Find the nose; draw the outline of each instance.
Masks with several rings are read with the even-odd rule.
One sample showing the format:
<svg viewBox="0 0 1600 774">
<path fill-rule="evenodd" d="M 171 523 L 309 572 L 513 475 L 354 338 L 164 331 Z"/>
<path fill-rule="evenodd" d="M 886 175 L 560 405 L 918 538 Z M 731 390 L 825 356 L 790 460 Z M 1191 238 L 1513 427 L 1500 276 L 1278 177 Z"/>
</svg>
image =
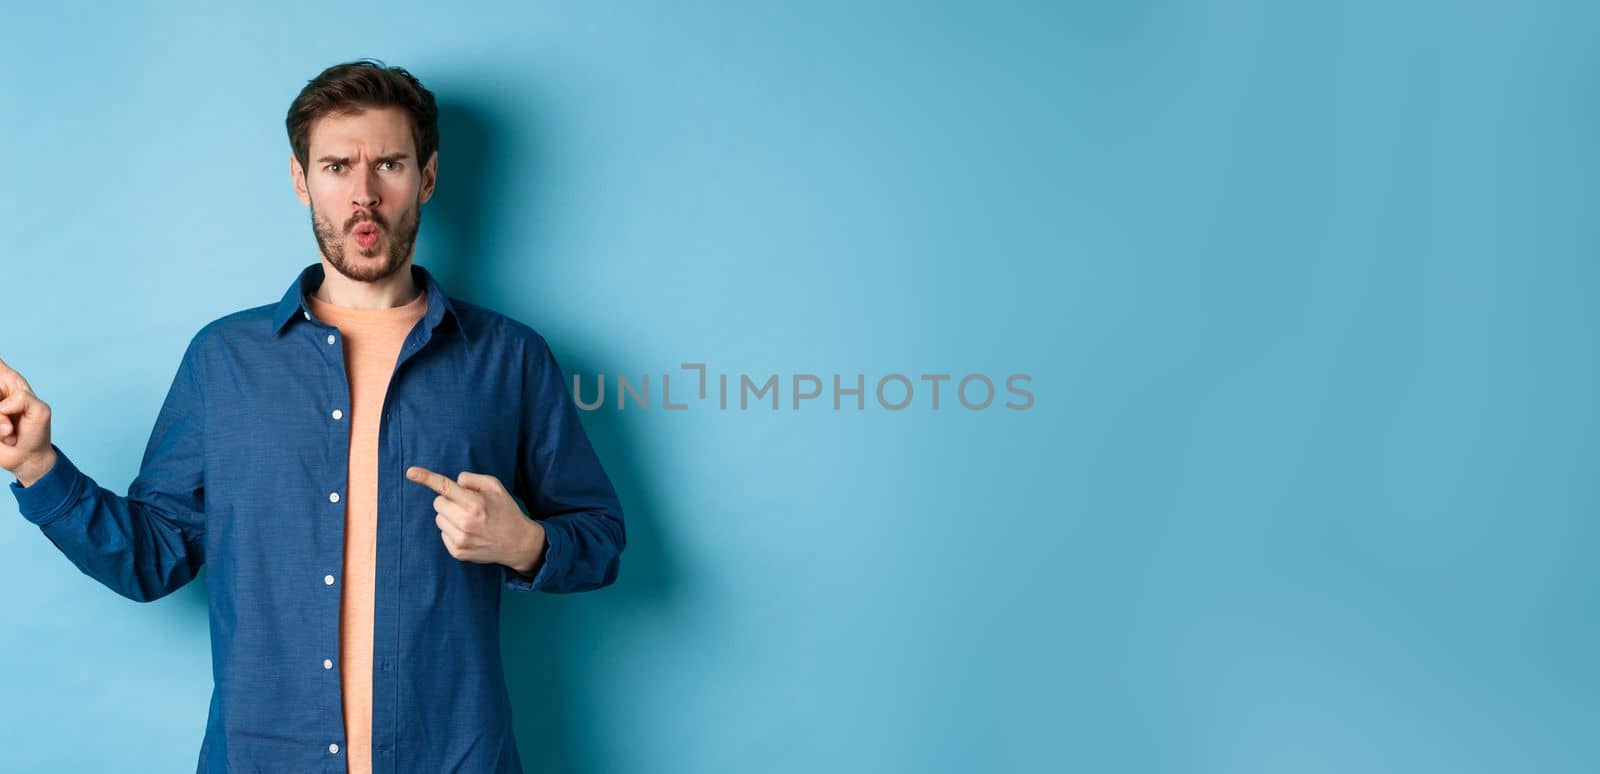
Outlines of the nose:
<svg viewBox="0 0 1600 774">
<path fill-rule="evenodd" d="M 358 208 L 372 208 L 377 206 L 379 202 L 378 193 L 378 187 L 375 173 L 369 169 L 366 173 L 353 175 L 351 194 L 351 203 Z"/>
</svg>

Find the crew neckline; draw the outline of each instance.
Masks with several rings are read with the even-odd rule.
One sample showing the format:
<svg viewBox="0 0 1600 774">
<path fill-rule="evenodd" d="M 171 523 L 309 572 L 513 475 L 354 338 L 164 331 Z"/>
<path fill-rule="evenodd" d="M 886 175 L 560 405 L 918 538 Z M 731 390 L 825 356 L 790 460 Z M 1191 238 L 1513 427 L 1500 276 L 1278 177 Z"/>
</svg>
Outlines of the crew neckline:
<svg viewBox="0 0 1600 774">
<path fill-rule="evenodd" d="M 306 301 L 318 317 L 336 317 L 359 320 L 378 320 L 407 317 L 413 314 L 420 308 L 426 308 L 427 288 L 421 288 L 418 293 L 411 301 L 399 306 L 371 309 L 355 308 L 338 305 L 321 299 L 312 294 L 307 296 Z"/>
</svg>

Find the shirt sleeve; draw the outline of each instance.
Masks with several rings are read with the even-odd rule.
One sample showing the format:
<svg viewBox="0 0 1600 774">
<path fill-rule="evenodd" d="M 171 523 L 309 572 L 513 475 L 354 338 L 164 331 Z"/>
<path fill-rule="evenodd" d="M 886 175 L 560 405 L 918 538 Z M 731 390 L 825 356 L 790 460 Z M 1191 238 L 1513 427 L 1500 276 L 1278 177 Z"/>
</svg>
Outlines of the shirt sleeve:
<svg viewBox="0 0 1600 774">
<path fill-rule="evenodd" d="M 566 389 L 561 369 L 544 339 L 535 334 L 524 359 L 524 400 L 514 492 L 545 529 L 546 549 L 531 577 L 503 565 L 506 584 L 511 590 L 565 593 L 595 590 L 615 582 L 626 539 L 621 504 L 580 422 L 575 403 Z"/>
<path fill-rule="evenodd" d="M 46 537 L 82 572 L 135 602 L 149 602 L 171 593 L 195 578 L 204 562 L 203 408 L 201 387 L 195 364 L 196 344 L 191 340 L 155 423 L 138 472 L 125 498 L 101 487 L 94 479 L 80 471 L 61 449 L 52 445 L 57 456 L 51 469 L 27 488 L 14 479 L 10 485 L 23 517 L 38 526 Z"/>
</svg>

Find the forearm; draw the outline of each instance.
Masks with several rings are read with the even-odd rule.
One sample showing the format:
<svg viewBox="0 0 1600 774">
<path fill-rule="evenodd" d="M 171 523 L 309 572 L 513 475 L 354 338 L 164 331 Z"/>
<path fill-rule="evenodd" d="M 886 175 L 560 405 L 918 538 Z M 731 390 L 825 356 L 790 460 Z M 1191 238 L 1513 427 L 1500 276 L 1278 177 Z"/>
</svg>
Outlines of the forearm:
<svg viewBox="0 0 1600 774">
<path fill-rule="evenodd" d="M 65 454 L 59 454 L 49 469 L 26 486 L 11 485 L 22 515 L 40 528 L 50 542 L 84 573 L 131 600 L 146 602 L 165 596 L 195 578 L 204 560 L 203 540 L 197 528 L 204 514 L 167 514 L 137 497 L 124 497 L 102 487 L 78 469 Z M 185 531 L 179 519 L 186 519 L 195 530 Z"/>
<path fill-rule="evenodd" d="M 555 593 L 569 593 L 596 590 L 612 584 L 617 577 L 624 540 L 623 522 L 619 510 L 574 512 L 546 517 L 541 523 L 548 545 L 544 561 L 551 565 L 546 573 L 548 577 L 538 585 L 539 590 Z"/>
</svg>

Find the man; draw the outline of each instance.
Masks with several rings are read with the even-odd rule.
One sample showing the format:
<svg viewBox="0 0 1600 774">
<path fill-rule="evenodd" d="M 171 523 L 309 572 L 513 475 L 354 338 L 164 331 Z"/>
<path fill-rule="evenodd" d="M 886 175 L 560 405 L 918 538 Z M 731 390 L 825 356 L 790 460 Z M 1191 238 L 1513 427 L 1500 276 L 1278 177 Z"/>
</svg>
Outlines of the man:
<svg viewBox="0 0 1600 774">
<path fill-rule="evenodd" d="M 20 512 L 83 572 L 134 601 L 153 601 L 183 586 L 207 563 L 214 690 L 197 772 L 521 772 L 500 658 L 498 613 L 501 589 L 566 593 L 600 588 L 615 582 L 625 538 L 621 505 L 579 422 L 556 360 L 542 337 L 527 325 L 445 294 L 431 274 L 411 261 L 423 205 L 435 190 L 438 137 L 435 98 L 405 70 L 365 60 L 332 66 L 308 83 L 289 109 L 290 171 L 297 195 L 308 207 L 322 260 L 303 269 L 279 301 L 230 314 L 205 325 L 188 344 L 126 498 L 102 488 L 50 441 L 50 410 L 19 373 L 0 362 L 0 464 L 13 473 Z"/>
</svg>

